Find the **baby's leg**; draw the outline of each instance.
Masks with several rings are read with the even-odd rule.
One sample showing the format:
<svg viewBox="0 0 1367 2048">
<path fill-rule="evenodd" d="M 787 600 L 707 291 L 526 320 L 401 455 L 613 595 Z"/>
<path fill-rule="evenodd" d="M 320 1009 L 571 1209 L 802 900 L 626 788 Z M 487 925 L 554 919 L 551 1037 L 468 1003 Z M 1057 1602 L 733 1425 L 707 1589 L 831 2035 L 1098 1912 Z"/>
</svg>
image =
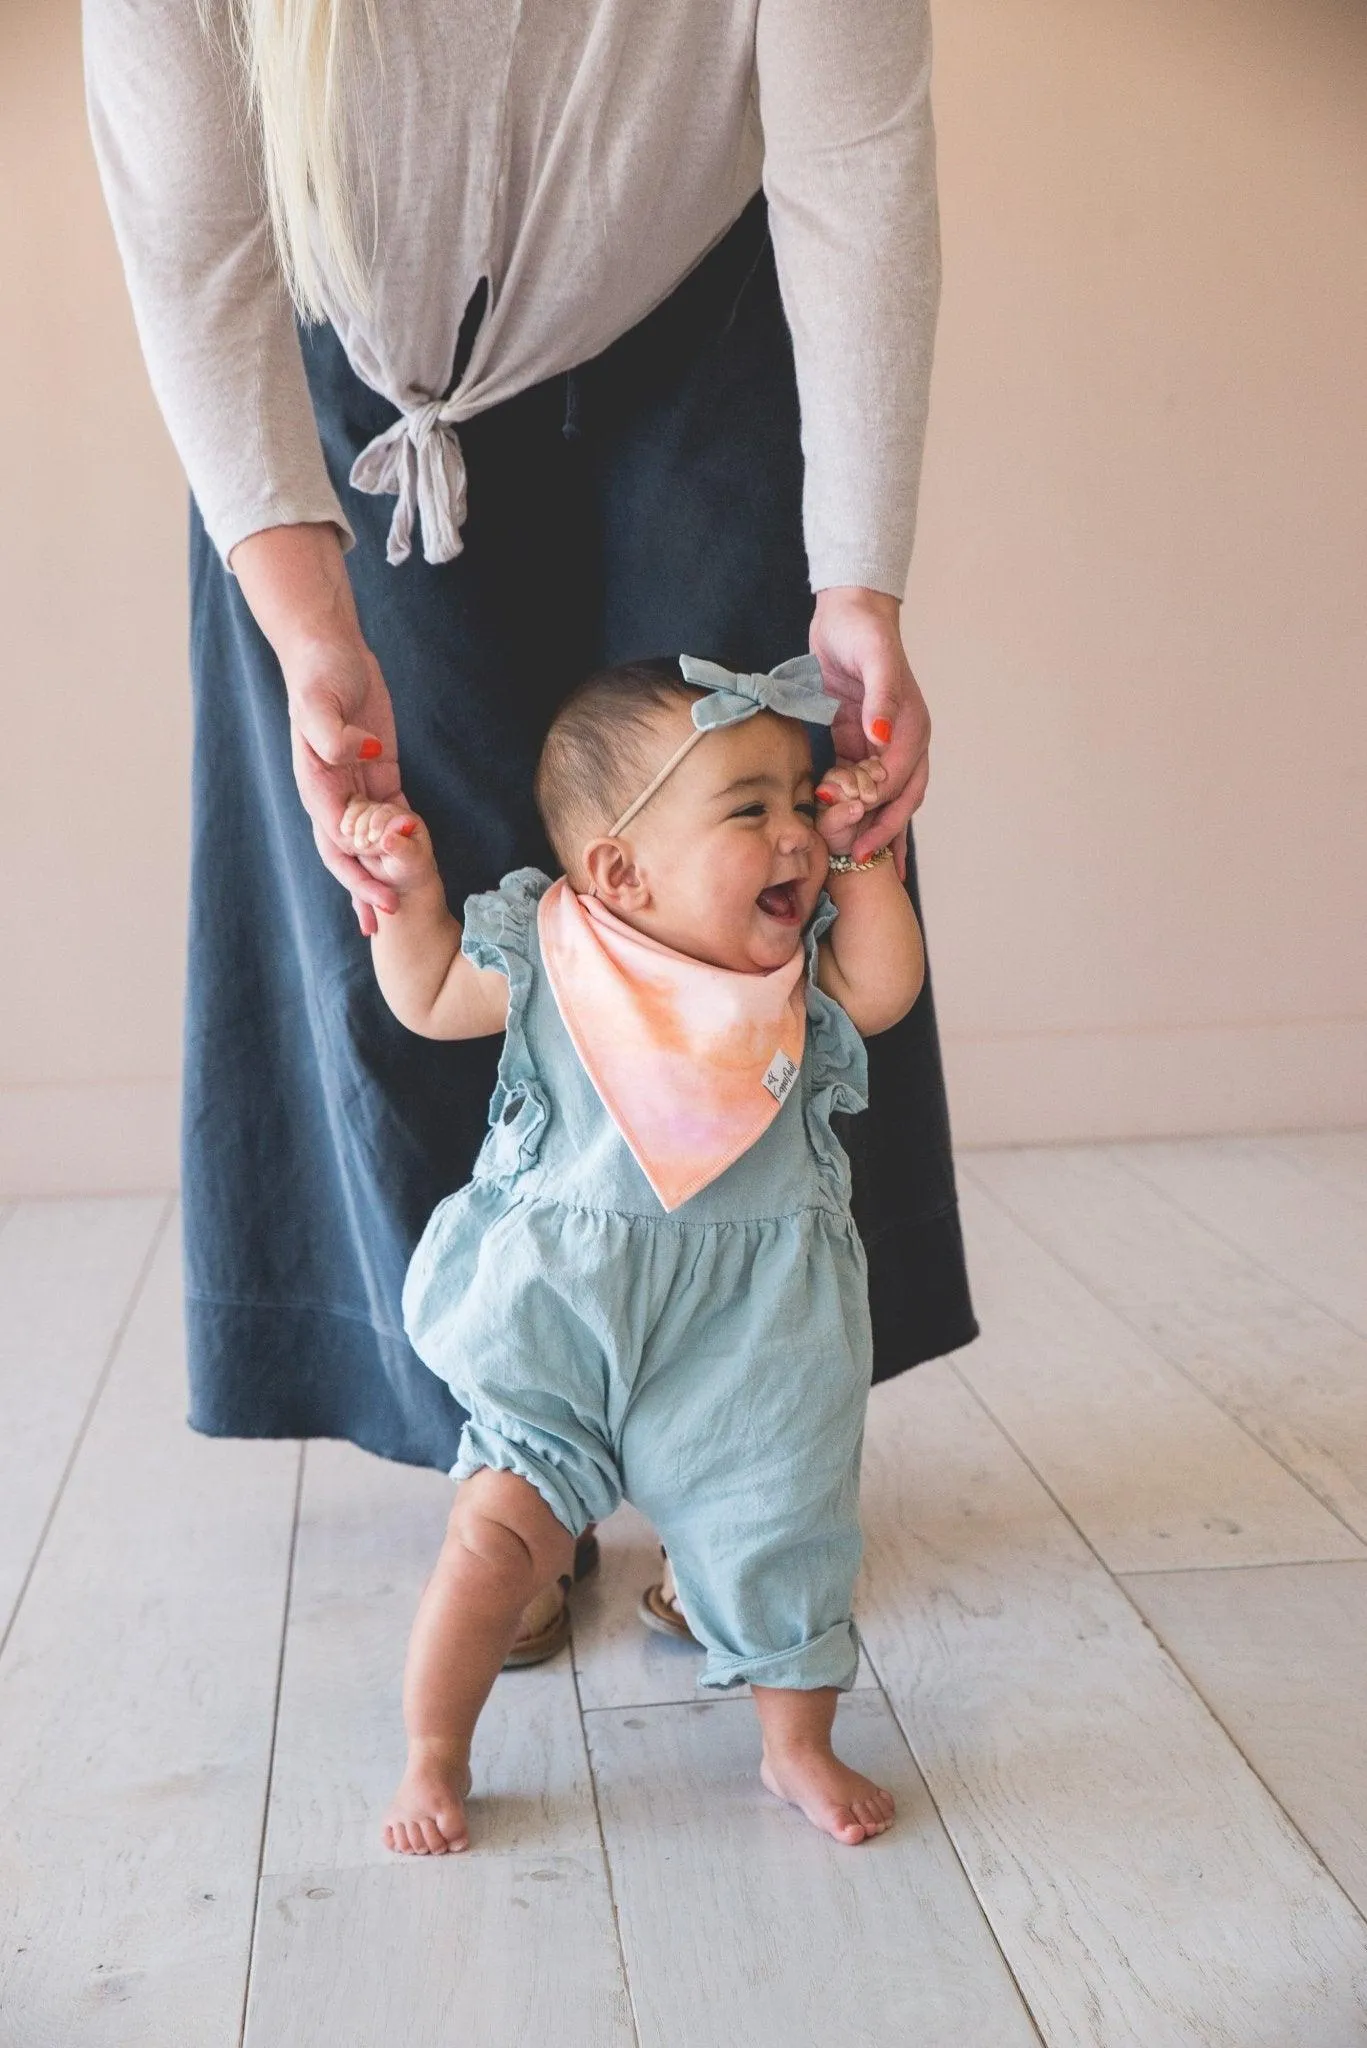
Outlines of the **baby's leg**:
<svg viewBox="0 0 1367 2048">
<path fill-rule="evenodd" d="M 464 1804 L 469 1788 L 469 1754 L 476 1721 L 518 1630 L 522 1610 L 534 1596 L 572 1568 L 574 1540 L 533 1486 L 516 1474 L 484 1468 L 460 1483 L 439 1560 L 424 1592 L 411 1634 L 404 1677 L 404 1717 L 409 1746 L 407 1768 L 383 1823 L 384 1843 L 399 1853 L 438 1854 L 465 1848 L 468 1840 Z"/>
<path fill-rule="evenodd" d="M 763 1737 L 762 1780 L 771 1793 L 795 1806 L 817 1827 L 845 1844 L 855 1845 L 888 1829 L 895 1814 L 892 1794 L 842 1762 L 834 1755 L 831 1739 L 838 1695 L 834 1686 L 804 1691 L 753 1686 L 752 1690 Z"/>
</svg>

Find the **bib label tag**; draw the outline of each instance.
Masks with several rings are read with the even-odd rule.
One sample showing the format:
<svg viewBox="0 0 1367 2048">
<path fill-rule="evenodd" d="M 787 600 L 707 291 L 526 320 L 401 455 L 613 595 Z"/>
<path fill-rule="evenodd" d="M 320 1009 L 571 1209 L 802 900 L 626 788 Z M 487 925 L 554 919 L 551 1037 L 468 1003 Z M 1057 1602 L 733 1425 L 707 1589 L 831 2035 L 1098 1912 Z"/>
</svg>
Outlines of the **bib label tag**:
<svg viewBox="0 0 1367 2048">
<path fill-rule="evenodd" d="M 780 1105 L 784 1103 L 798 1077 L 800 1069 L 782 1050 L 776 1052 L 762 1078 L 762 1084 Z"/>
</svg>

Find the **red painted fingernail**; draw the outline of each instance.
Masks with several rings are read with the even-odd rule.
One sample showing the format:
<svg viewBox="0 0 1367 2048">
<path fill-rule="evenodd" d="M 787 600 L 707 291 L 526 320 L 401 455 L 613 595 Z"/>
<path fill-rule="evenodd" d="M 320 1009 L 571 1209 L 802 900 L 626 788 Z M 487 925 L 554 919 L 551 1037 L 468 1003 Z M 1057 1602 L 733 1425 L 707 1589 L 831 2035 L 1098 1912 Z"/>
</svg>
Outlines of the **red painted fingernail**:
<svg viewBox="0 0 1367 2048">
<path fill-rule="evenodd" d="M 399 826 L 399 833 L 406 838 L 411 838 L 417 830 L 417 819 L 410 819 Z"/>
<path fill-rule="evenodd" d="M 815 793 L 816 801 L 827 806 L 835 804 L 838 800 L 834 794 L 824 789 L 818 789 Z"/>
<path fill-rule="evenodd" d="M 891 722 L 887 719 L 879 717 L 871 722 L 870 731 L 873 738 L 881 744 L 885 744 L 891 739 L 893 730 Z"/>
<path fill-rule="evenodd" d="M 359 758 L 367 761 L 379 758 L 384 751 L 381 742 L 373 737 L 367 737 L 362 743 L 359 749 Z"/>
</svg>

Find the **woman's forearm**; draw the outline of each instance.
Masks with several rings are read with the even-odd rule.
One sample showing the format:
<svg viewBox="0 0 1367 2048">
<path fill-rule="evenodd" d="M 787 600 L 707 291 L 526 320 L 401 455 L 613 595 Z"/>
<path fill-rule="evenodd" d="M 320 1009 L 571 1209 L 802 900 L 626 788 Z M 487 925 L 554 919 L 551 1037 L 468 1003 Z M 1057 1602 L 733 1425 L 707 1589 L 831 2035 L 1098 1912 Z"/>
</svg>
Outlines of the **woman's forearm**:
<svg viewBox="0 0 1367 2048">
<path fill-rule="evenodd" d="M 269 527 L 247 537 L 235 546 L 229 560 L 248 605 L 288 674 L 312 646 L 321 649 L 363 641 L 339 533 L 330 522 Z"/>
<path fill-rule="evenodd" d="M 351 892 L 363 933 L 374 934 L 376 912 L 394 909 L 394 890 L 369 874 L 340 843 L 337 830 L 346 803 L 357 794 L 382 802 L 398 796 L 400 784 L 393 710 L 380 668 L 363 637 L 336 527 L 321 522 L 271 527 L 248 536 L 233 549 L 231 562 L 249 607 L 278 658 L 288 696 L 293 764 L 301 799 L 312 821 L 318 850 L 330 872 Z"/>
<path fill-rule="evenodd" d="M 92 138 L 151 382 L 211 541 L 223 555 L 267 523 L 334 520 L 345 530 L 345 517 L 329 476 L 312 407 L 294 313 L 274 252 L 254 122 L 245 117 L 250 90 L 239 64 L 231 0 L 84 0 L 83 18 L 87 92 Z"/>
<path fill-rule="evenodd" d="M 813 588 L 862 585 L 900 599 L 906 590 L 928 398 L 940 274 L 933 133 L 929 96 L 931 40 L 928 0 L 759 0 L 756 19 L 756 66 L 772 239 L 794 350 L 805 458 L 804 521 Z"/>
</svg>

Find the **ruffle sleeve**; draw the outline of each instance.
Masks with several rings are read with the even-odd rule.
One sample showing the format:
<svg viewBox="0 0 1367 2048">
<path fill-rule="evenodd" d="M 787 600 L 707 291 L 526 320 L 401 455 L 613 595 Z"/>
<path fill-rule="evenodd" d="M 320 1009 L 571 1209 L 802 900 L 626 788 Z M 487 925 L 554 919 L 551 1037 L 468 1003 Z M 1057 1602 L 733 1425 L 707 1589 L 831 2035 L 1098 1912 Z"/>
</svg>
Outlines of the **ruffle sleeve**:
<svg viewBox="0 0 1367 2048">
<path fill-rule="evenodd" d="M 551 885 L 550 878 L 536 868 L 526 867 L 506 874 L 497 889 L 468 896 L 462 914 L 462 952 L 481 968 L 494 968 L 506 974 L 513 992 L 515 984 L 530 980 L 535 943 L 532 934 L 540 899 Z"/>
<path fill-rule="evenodd" d="M 536 921 L 538 903 L 552 883 L 538 868 L 522 868 L 505 876 L 496 890 L 470 895 L 464 906 L 461 950 L 477 967 L 502 971 L 509 983 L 508 1017 L 496 1084 L 489 1108 L 489 1134 L 474 1167 L 475 1180 L 510 1180 L 530 1165 L 538 1152 L 550 1108 L 549 1098 L 534 1064 L 525 1032 L 526 1011 L 539 967 Z"/>
<path fill-rule="evenodd" d="M 830 1119 L 834 1112 L 857 1113 L 868 1107 L 868 1070 L 865 1043 L 844 1008 L 816 985 L 817 947 L 839 913 L 824 890 L 806 932 L 807 972 L 806 998 L 808 1042 L 804 1066 L 807 1090 L 806 1105 L 809 1134 L 818 1153 L 843 1179 L 849 1172 L 845 1153 L 832 1131 Z"/>
</svg>

